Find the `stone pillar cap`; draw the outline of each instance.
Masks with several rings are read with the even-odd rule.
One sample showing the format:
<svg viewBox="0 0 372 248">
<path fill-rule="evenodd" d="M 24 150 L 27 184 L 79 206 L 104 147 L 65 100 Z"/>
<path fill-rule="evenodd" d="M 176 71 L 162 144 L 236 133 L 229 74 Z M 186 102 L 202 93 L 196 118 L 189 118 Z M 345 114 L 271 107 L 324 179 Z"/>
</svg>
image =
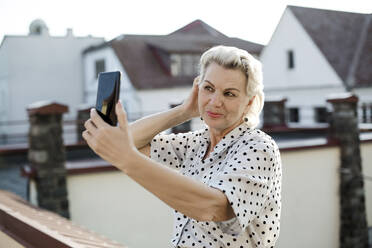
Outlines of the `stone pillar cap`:
<svg viewBox="0 0 372 248">
<path fill-rule="evenodd" d="M 268 97 L 265 97 L 265 102 L 276 103 L 283 103 L 287 101 L 287 98 L 282 96 L 272 96 Z"/>
<path fill-rule="evenodd" d="M 43 115 L 52 114 L 62 114 L 68 112 L 68 107 L 69 106 L 58 103 L 50 101 L 39 101 L 31 104 L 27 107 L 27 111 L 29 115 L 39 114 Z"/>
<path fill-rule="evenodd" d="M 354 103 L 358 102 L 358 98 L 355 94 L 347 92 L 343 93 L 340 93 L 332 94 L 327 97 L 327 102 L 332 103 L 340 103 L 344 102 L 349 103 Z"/>
</svg>

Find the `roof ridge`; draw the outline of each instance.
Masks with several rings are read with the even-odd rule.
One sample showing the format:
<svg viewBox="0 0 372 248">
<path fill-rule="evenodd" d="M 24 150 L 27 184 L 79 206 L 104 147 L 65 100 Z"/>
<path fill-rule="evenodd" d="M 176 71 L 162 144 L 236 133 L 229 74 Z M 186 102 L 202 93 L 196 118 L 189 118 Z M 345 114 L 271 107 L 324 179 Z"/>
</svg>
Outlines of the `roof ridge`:
<svg viewBox="0 0 372 248">
<path fill-rule="evenodd" d="M 348 77 L 351 64 L 347 61 L 354 61 L 355 53 L 358 47 L 363 29 L 365 28 L 365 19 L 371 14 L 365 14 L 332 10 L 328 10 L 293 6 L 288 8 L 315 44 L 334 70 L 346 88 L 348 88 L 346 81 Z M 345 40 L 340 40 L 339 44 L 332 44 L 336 38 L 341 39 L 345 39 L 340 34 L 346 31 L 353 36 L 351 36 Z M 353 27 L 349 25 L 347 30 L 345 30 L 345 21 L 349 21 Z M 324 27 L 331 28 L 325 36 L 324 34 Z M 318 18 L 320 19 L 314 19 L 314 16 Z M 336 48 L 342 48 L 341 50 Z"/>
<path fill-rule="evenodd" d="M 180 28 L 175 31 L 167 35 L 170 35 L 181 34 L 188 31 L 188 30 L 192 30 L 192 28 L 198 25 L 202 26 L 205 31 L 207 31 L 208 34 L 214 36 L 221 36 L 225 37 L 227 36 L 214 28 L 203 21 L 199 19 L 197 19 L 193 21 Z"/>
<path fill-rule="evenodd" d="M 356 48 L 355 53 L 350 66 L 348 74 L 345 81 L 345 85 L 348 90 L 355 84 L 354 79 L 355 81 L 355 72 L 359 63 L 363 46 L 365 43 L 367 36 L 368 28 L 371 22 L 372 16 L 372 14 L 368 14 L 370 15 L 366 15 L 365 21 L 358 40 L 359 41 Z"/>
<path fill-rule="evenodd" d="M 368 15 L 372 14 L 372 13 L 366 13 L 354 12 L 341 10 L 329 9 L 328 9 L 313 7 L 298 6 L 292 5 L 287 5 L 288 8 L 293 8 L 310 9 L 324 11 L 336 12 L 348 14 L 353 14 L 364 15 Z"/>
</svg>

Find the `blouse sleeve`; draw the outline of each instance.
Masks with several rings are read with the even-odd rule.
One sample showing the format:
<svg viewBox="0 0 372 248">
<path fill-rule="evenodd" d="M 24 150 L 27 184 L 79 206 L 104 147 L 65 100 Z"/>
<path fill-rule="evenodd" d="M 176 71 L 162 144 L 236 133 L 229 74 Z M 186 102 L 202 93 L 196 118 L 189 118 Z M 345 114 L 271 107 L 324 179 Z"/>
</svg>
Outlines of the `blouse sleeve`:
<svg viewBox="0 0 372 248">
<path fill-rule="evenodd" d="M 159 134 L 155 136 L 151 142 L 151 150 L 150 157 L 154 160 L 174 169 L 179 170 L 181 166 L 185 159 L 189 141 L 194 133 L 190 132 L 189 133 L 169 134 Z"/>
<path fill-rule="evenodd" d="M 270 197 L 269 194 L 273 187 L 272 183 L 275 178 L 275 171 L 278 166 L 279 152 L 276 144 L 272 141 L 262 141 L 258 141 L 251 145 L 244 141 L 227 162 L 225 166 L 216 179 L 211 182 L 210 186 L 221 190 L 226 196 L 238 220 L 241 230 L 244 230 L 251 222 L 255 218 L 259 215 L 266 200 Z"/>
</svg>

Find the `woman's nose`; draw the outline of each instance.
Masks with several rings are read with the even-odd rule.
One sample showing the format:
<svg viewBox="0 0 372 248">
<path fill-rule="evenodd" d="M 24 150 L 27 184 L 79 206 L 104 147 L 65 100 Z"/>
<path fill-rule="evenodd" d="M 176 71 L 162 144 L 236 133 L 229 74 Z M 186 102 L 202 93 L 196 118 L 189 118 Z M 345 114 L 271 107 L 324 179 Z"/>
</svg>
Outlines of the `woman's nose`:
<svg viewBox="0 0 372 248">
<path fill-rule="evenodd" d="M 210 103 L 217 107 L 222 106 L 223 101 L 222 100 L 221 96 L 218 94 L 213 94 L 211 97 Z"/>
</svg>

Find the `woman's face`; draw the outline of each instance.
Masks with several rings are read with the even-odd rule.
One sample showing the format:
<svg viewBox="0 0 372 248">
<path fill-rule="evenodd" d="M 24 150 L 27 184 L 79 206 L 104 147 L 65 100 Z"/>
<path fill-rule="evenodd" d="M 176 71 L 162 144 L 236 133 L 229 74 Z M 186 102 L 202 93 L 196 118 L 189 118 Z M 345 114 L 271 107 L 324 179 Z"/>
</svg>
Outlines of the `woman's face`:
<svg viewBox="0 0 372 248">
<path fill-rule="evenodd" d="M 202 82 L 200 82 L 199 87 L 198 101 L 199 107 L 199 112 L 204 121 L 209 127 L 221 132 L 227 129 L 231 129 L 241 124 L 250 104 L 250 100 L 246 93 L 246 77 L 243 72 L 237 69 L 227 69 L 215 63 L 211 63 L 207 68 Z"/>
</svg>

